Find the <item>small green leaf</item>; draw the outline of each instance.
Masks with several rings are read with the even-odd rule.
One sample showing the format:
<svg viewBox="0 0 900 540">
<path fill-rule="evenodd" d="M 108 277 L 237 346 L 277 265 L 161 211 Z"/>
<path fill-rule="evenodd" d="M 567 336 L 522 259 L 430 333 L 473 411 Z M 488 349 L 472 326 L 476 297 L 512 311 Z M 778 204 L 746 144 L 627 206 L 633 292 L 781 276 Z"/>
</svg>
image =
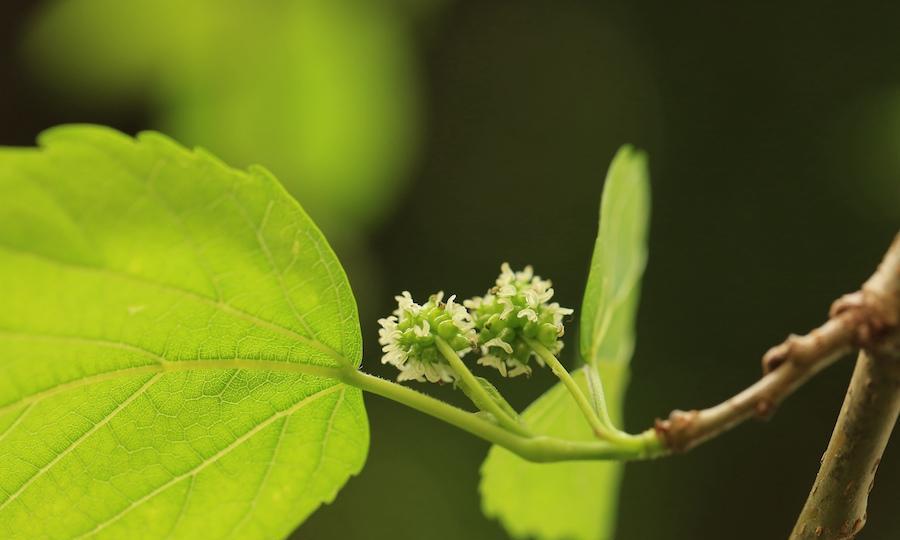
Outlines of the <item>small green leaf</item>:
<svg viewBox="0 0 900 540">
<path fill-rule="evenodd" d="M 650 200 L 649 191 L 649 177 L 646 154 L 624 145 L 617 153 L 612 162 L 606 178 L 601 203 L 599 228 L 582 306 L 580 343 L 582 358 L 587 363 L 597 366 L 602 362 L 628 362 L 634 347 L 634 322 L 638 306 L 640 283 L 647 258 L 646 243 L 649 225 Z"/>
<path fill-rule="evenodd" d="M 649 182 L 645 155 L 625 145 L 614 157 L 603 190 L 599 228 L 583 303 L 581 321 L 581 352 L 588 371 L 580 370 L 574 376 L 589 394 L 603 421 L 621 425 L 622 402 L 628 379 L 628 365 L 634 346 L 634 324 L 639 298 L 640 281 L 647 259 L 646 240 L 649 216 Z M 498 518 L 513 536 L 522 538 L 531 536 L 547 540 L 610 540 L 614 535 L 618 492 L 622 469 L 622 463 L 575 462 L 552 464 L 532 464 L 494 445 L 482 468 L 481 490 L 485 515 Z M 575 439 L 592 439 L 593 435 L 577 406 L 562 384 L 558 383 L 528 408 L 521 416 L 535 432 Z"/>
<path fill-rule="evenodd" d="M 488 517 L 497 518 L 513 537 L 555 540 L 609 540 L 613 538 L 619 481 L 623 466 L 617 462 L 593 462 L 531 463 L 498 446 L 493 446 L 481 470 L 482 478 L 480 486 L 483 510 Z M 594 436 L 575 403 L 562 383 L 558 383 L 526 409 L 521 417 L 536 432 L 571 439 L 593 440 Z M 600 368 L 603 379 L 613 388 L 622 389 L 627 372 L 614 365 L 605 365 Z M 583 370 L 578 370 L 573 376 L 582 387 L 586 386 Z M 613 402 L 619 403 L 621 395 L 606 394 Z M 611 411 L 618 414 L 617 406 Z"/>
<path fill-rule="evenodd" d="M 246 172 L 231 169 L 202 151 L 188 151 L 157 133 L 144 133 L 135 140 L 105 128 L 72 125 L 43 133 L 38 149 L 0 148 L 0 374 L 0 538 L 279 538 L 287 535 L 323 502 L 331 501 L 347 479 L 362 468 L 368 448 L 368 424 L 360 392 L 323 376 L 345 363 L 359 365 L 361 342 L 355 302 L 341 266 L 316 226 L 270 174 L 258 166 Z"/>
</svg>

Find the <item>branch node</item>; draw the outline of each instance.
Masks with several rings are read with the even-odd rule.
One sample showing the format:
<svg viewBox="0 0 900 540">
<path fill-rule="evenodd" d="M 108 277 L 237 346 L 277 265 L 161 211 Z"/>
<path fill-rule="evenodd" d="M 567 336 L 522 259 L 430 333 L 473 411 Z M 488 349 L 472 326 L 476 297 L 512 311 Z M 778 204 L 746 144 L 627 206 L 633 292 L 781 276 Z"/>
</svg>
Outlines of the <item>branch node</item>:
<svg viewBox="0 0 900 540">
<path fill-rule="evenodd" d="M 700 411 L 695 410 L 685 411 L 676 409 L 671 412 L 667 420 L 656 419 L 654 429 L 658 437 L 663 440 L 666 447 L 674 453 L 678 453 L 686 451 L 695 443 L 692 431 L 692 427 Z"/>
<path fill-rule="evenodd" d="M 770 373 L 786 362 L 791 356 L 793 345 L 799 337 L 794 334 L 790 334 L 784 342 L 769 349 L 762 358 L 762 366 L 764 375 Z"/>
<path fill-rule="evenodd" d="M 883 339 L 888 335 L 897 331 L 900 324 L 900 312 L 897 308 L 899 304 L 897 296 L 897 291 L 890 287 L 885 287 L 882 280 L 873 278 L 865 283 L 860 291 L 844 295 L 832 304 L 830 314 L 832 318 L 843 318 L 854 330 L 852 341 L 854 347 L 862 349 L 870 349 L 881 346 L 890 346 L 895 340 Z"/>
<path fill-rule="evenodd" d="M 770 400 L 764 398 L 756 403 L 754 412 L 756 417 L 761 420 L 767 420 L 774 414 L 776 407 L 774 403 Z"/>
</svg>

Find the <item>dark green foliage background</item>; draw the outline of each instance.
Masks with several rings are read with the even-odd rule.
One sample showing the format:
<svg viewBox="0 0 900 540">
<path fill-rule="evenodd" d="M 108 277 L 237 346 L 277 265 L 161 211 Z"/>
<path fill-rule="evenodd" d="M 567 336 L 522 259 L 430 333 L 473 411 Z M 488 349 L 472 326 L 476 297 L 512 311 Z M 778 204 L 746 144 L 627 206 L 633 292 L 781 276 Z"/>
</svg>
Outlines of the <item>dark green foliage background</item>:
<svg viewBox="0 0 900 540">
<path fill-rule="evenodd" d="M 873 269 L 900 223 L 900 62 L 900 5 L 891 2 L 835 3 L 606 2 L 515 2 L 446 2 L 418 32 L 425 111 L 422 150 L 409 188 L 390 220 L 366 234 L 377 260 L 364 270 L 349 264 L 351 282 L 381 284 L 361 300 L 367 369 L 387 374 L 378 363 L 375 318 L 388 311 L 392 294 L 408 287 L 417 298 L 440 287 L 464 297 L 483 292 L 504 259 L 516 265 L 532 263 L 540 273 L 553 278 L 562 305 L 577 306 L 587 272 L 603 175 L 616 147 L 627 141 L 650 150 L 653 195 L 650 256 L 638 326 L 638 341 L 626 411 L 628 429 L 641 429 L 672 408 L 705 407 L 758 378 L 760 355 L 790 332 L 805 331 L 824 319 L 830 300 L 858 286 Z M 622 493 L 619 539 L 785 538 L 806 496 L 841 402 L 852 363 L 842 362 L 801 390 L 769 423 L 748 425 L 685 456 L 628 466 Z M 500 526 L 481 517 L 476 489 L 486 445 L 447 426 L 371 396 L 372 448 L 367 468 L 297 533 L 297 538 L 503 538 Z M 80 109 L 35 84 L 15 51 L 33 2 L 18 0 L 0 3 L 0 144 L 30 144 L 40 129 L 70 120 L 104 123 L 132 132 L 153 126 L 147 104 L 138 101 L 117 110 Z M 879 471 L 863 539 L 891 538 L 900 531 L 896 505 L 900 468 L 894 440 Z M 553 382 L 546 372 L 502 386 L 521 408 Z M 576 349 L 573 331 L 566 350 Z"/>
</svg>

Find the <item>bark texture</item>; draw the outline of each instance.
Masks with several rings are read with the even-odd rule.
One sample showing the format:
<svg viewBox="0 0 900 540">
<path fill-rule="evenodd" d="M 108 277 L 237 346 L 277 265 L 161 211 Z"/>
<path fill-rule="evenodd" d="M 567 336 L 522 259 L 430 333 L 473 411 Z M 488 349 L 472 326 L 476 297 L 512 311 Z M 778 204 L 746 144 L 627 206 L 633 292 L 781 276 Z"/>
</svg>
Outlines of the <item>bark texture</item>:
<svg viewBox="0 0 900 540">
<path fill-rule="evenodd" d="M 863 351 L 859 356 L 839 417 L 812 489 L 791 535 L 791 540 L 842 540 L 854 538 L 865 523 L 868 495 L 873 486 L 877 469 L 900 410 L 900 362 L 889 358 L 873 358 Z"/>
</svg>

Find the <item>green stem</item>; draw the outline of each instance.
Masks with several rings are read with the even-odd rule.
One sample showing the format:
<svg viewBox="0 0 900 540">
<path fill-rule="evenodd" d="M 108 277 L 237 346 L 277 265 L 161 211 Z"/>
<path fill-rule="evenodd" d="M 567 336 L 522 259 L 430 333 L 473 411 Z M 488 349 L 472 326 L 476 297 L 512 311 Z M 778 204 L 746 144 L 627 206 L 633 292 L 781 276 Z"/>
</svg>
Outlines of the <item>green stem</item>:
<svg viewBox="0 0 900 540">
<path fill-rule="evenodd" d="M 442 338 L 435 336 L 435 343 L 438 349 L 450 365 L 459 378 L 459 384 L 464 385 L 467 394 L 478 408 L 493 415 L 499 424 L 508 430 L 523 436 L 531 436 L 530 432 L 516 420 L 508 415 L 498 403 L 491 397 L 456 353 Z"/>
<path fill-rule="evenodd" d="M 356 370 L 343 372 L 340 378 L 342 382 L 407 406 L 441 420 L 489 442 L 501 446 L 527 460 L 537 462 L 551 462 L 581 460 L 621 460 L 644 459 L 656 457 L 665 453 L 653 429 L 618 441 L 576 441 L 544 436 L 524 436 L 513 432 L 474 413 L 468 412 L 405 386 Z"/>
<path fill-rule="evenodd" d="M 509 431 L 503 427 L 476 414 L 462 409 L 413 389 L 358 370 L 354 370 L 341 377 L 342 382 L 407 406 L 446 422 L 469 433 L 488 441 L 511 449 L 518 448 L 523 437 Z"/>
<path fill-rule="evenodd" d="M 526 339 L 528 344 L 551 369 L 554 374 L 561 380 L 566 387 L 596 435 L 601 438 L 612 440 L 616 438 L 615 430 L 610 426 L 604 424 L 577 383 L 552 352 L 537 341 Z"/>
</svg>

